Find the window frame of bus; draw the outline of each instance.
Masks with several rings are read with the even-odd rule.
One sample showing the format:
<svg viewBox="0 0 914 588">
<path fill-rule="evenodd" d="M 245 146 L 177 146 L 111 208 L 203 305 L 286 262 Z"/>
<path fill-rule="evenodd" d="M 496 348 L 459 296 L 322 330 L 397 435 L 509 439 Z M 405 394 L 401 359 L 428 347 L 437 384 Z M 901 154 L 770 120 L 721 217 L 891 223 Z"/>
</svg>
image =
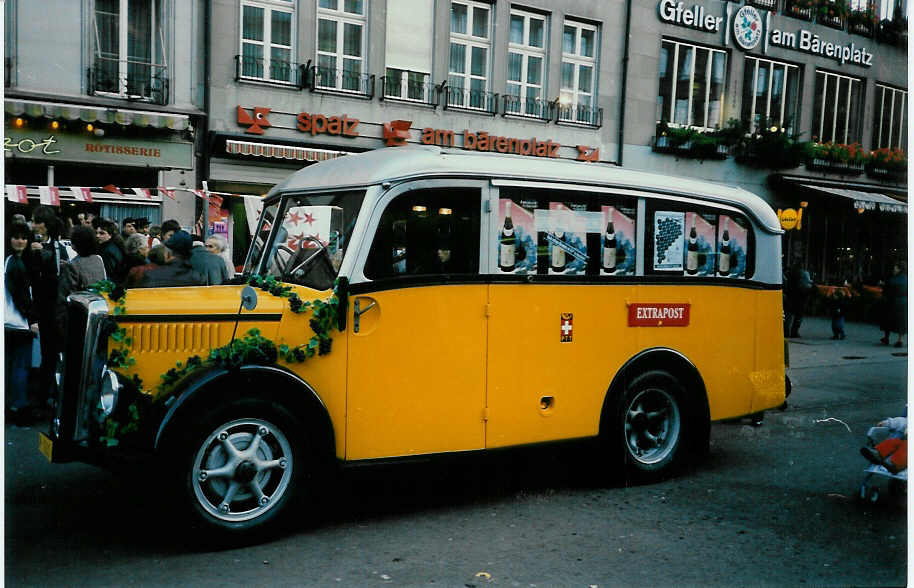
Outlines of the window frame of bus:
<svg viewBox="0 0 914 588">
<path fill-rule="evenodd" d="M 436 280 L 434 276 L 480 276 L 485 254 L 481 233 L 485 219 L 484 204 L 488 197 L 487 184 L 477 180 L 435 180 L 416 180 L 397 185 L 380 196 L 375 203 L 365 232 L 365 236 L 356 261 L 358 280 L 368 282 L 380 282 L 393 280 L 428 283 L 442 281 Z M 474 216 L 477 221 L 475 228 L 476 250 L 476 259 L 471 261 L 471 271 L 467 273 L 405 273 L 392 275 L 369 275 L 372 269 L 372 256 L 382 219 L 394 202 L 415 192 L 427 190 L 444 190 L 457 189 L 465 191 L 476 190 L 477 205 Z"/>
<path fill-rule="evenodd" d="M 645 209 L 644 260 L 644 276 L 655 276 L 688 280 L 741 280 L 748 281 L 753 279 L 756 272 L 756 265 L 755 260 L 756 248 L 754 224 L 746 214 L 734 207 L 726 205 L 718 205 L 677 200 L 668 200 L 652 198 L 647 198 Z M 657 212 L 667 212 L 696 213 L 700 215 L 714 214 L 718 218 L 715 227 L 715 237 L 720 228 L 720 215 L 725 215 L 733 219 L 739 218 L 740 222 L 744 223 L 747 232 L 746 273 L 742 278 L 724 277 L 718 276 L 716 268 L 714 275 L 696 276 L 689 276 L 685 274 L 685 270 L 662 270 L 654 269 L 653 264 L 655 250 L 654 239 L 655 216 Z M 718 244 L 715 238 L 715 255 Z"/>
<path fill-rule="evenodd" d="M 638 275 L 638 240 L 639 236 L 638 221 L 638 196 L 623 194 L 607 189 L 594 190 L 579 186 L 564 185 L 548 186 L 533 186 L 506 183 L 498 185 L 498 190 L 493 193 L 493 217 L 491 226 L 496 227 L 488 233 L 489 248 L 495 250 L 490 256 L 490 274 L 501 276 L 509 279 L 513 277 L 520 279 L 534 275 L 563 280 L 567 279 L 596 278 L 612 280 L 621 280 L 632 279 Z M 550 202 L 578 202 L 586 204 L 586 212 L 602 213 L 602 206 L 611 206 L 617 210 L 621 207 L 629 208 L 634 211 L 633 221 L 632 250 L 634 261 L 634 268 L 631 274 L 617 275 L 601 274 L 601 256 L 588 254 L 588 261 L 584 274 L 568 275 L 555 275 L 549 273 L 549 254 L 537 252 L 536 273 L 515 274 L 498 271 L 498 233 L 502 227 L 498 226 L 499 214 L 498 208 L 502 199 L 509 199 L 519 206 L 521 200 L 536 200 L 537 204 L 536 210 L 549 210 Z M 601 251 L 603 230 L 597 233 L 587 233 L 586 241 L 587 251 Z M 537 232 L 536 247 L 540 247 L 539 231 Z"/>
</svg>

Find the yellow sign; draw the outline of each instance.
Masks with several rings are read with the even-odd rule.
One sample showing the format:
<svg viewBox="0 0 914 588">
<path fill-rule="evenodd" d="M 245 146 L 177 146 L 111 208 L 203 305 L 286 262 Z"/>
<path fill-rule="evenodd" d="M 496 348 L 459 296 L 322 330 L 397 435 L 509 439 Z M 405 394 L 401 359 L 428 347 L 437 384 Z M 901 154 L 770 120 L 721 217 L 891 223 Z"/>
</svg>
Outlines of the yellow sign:
<svg viewBox="0 0 914 588">
<path fill-rule="evenodd" d="M 799 210 L 791 209 L 777 210 L 777 214 L 782 228 L 786 230 L 798 229 L 802 229 L 802 215 L 803 211 L 802 208 Z"/>
</svg>

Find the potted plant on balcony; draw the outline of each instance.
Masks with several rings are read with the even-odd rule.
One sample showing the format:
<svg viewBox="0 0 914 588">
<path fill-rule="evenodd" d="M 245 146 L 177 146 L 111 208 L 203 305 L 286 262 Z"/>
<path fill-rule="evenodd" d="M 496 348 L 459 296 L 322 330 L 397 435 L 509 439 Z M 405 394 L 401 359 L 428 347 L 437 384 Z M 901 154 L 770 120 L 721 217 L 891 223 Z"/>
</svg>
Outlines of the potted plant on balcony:
<svg viewBox="0 0 914 588">
<path fill-rule="evenodd" d="M 902 15 L 892 19 L 887 19 L 880 21 L 877 27 L 877 39 L 882 42 L 895 45 L 901 47 L 907 47 L 907 19 Z"/>
<path fill-rule="evenodd" d="M 851 9 L 847 0 L 818 0 L 814 2 L 818 5 L 817 12 L 817 19 L 834 21 L 846 18 Z"/>
<path fill-rule="evenodd" d="M 709 159 L 725 159 L 727 155 L 727 148 L 718 135 L 718 131 L 712 131 L 704 132 L 692 127 L 671 126 L 665 122 L 657 124 L 657 131 L 653 151 L 661 153 L 672 153 L 678 156 L 695 158 L 700 160 Z"/>
<path fill-rule="evenodd" d="M 818 0 L 787 0 L 785 7 L 785 13 L 795 17 L 806 19 L 811 19 L 814 12 L 818 4 Z"/>
<path fill-rule="evenodd" d="M 865 10 L 854 10 L 848 13 L 847 22 L 848 20 L 848 30 L 854 33 L 872 35 L 874 28 L 879 24 L 879 18 L 872 6 L 868 6 Z"/>
<path fill-rule="evenodd" d="M 828 173 L 838 173 L 844 175 L 858 175 L 863 172 L 863 166 L 867 155 L 859 143 L 847 144 L 839 144 L 831 142 L 825 143 L 816 143 L 811 147 L 806 163 L 807 169 L 820 171 Z"/>
<path fill-rule="evenodd" d="M 907 158 L 904 150 L 897 148 L 882 148 L 871 152 L 866 158 L 865 165 L 865 170 L 868 176 L 872 178 L 890 181 L 901 181 L 905 179 L 907 174 Z"/>
<path fill-rule="evenodd" d="M 783 169 L 794 168 L 805 162 L 809 156 L 812 143 L 807 141 L 800 141 L 799 136 L 789 134 L 786 128 L 772 124 L 770 125 L 762 119 L 754 133 L 743 132 L 739 138 L 734 148 L 736 161 L 742 164 L 771 169 Z M 748 124 L 741 122 L 742 128 L 748 130 Z"/>
</svg>

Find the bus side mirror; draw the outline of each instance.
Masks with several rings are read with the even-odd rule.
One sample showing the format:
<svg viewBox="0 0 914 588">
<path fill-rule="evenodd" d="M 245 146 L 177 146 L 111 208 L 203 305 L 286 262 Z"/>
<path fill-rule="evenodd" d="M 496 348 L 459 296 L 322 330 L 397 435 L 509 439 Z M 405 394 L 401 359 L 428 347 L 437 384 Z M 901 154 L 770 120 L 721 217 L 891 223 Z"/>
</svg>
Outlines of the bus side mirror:
<svg viewBox="0 0 914 588">
<path fill-rule="evenodd" d="M 346 327 L 346 322 L 348 311 L 348 287 L 349 285 L 348 278 L 342 276 L 337 279 L 337 281 L 335 289 L 338 300 L 337 317 L 338 321 L 338 329 L 340 332 L 344 332 Z"/>
</svg>

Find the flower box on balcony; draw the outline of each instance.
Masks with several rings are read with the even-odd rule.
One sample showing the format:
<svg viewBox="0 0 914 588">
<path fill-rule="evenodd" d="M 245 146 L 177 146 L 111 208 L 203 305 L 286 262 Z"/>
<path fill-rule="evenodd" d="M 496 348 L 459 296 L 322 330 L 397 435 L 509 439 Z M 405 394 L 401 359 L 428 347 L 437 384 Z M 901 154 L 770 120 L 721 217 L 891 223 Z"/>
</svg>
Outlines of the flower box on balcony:
<svg viewBox="0 0 914 588">
<path fill-rule="evenodd" d="M 723 144 L 713 135 L 700 133 L 690 129 L 670 129 L 669 135 L 665 133 L 655 136 L 652 150 L 657 153 L 666 153 L 681 157 L 703 160 L 709 159 L 714 160 L 722 160 L 727 158 L 729 154 L 728 146 Z"/>
<path fill-rule="evenodd" d="M 875 179 L 897 183 L 906 181 L 907 173 L 907 158 L 904 150 L 897 148 L 893 149 L 883 148 L 872 152 L 867 156 L 865 164 L 865 169 L 868 176 Z"/>
<path fill-rule="evenodd" d="M 810 148 L 806 165 L 807 169 L 827 173 L 832 173 L 844 175 L 858 175 L 863 173 L 866 159 L 866 153 L 858 143 L 848 144 L 837 144 L 829 142 L 822 144 L 815 144 Z"/>
<path fill-rule="evenodd" d="M 906 182 L 907 176 L 907 169 L 894 169 L 880 166 L 873 164 L 869 164 L 865 166 L 866 175 L 873 179 L 895 183 L 901 183 Z"/>
</svg>

